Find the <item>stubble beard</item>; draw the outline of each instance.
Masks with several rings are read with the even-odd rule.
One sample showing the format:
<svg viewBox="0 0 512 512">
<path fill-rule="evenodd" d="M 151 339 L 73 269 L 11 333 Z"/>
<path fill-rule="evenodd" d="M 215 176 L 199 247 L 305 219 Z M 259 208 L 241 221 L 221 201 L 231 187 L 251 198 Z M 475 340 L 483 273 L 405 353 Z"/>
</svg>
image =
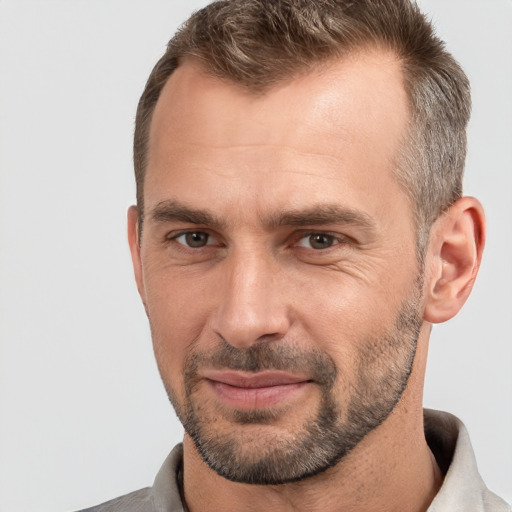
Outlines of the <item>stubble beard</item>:
<svg viewBox="0 0 512 512">
<path fill-rule="evenodd" d="M 219 475 L 231 481 L 251 484 L 274 485 L 292 482 L 316 475 L 336 465 L 371 432 L 384 422 L 396 407 L 407 385 L 412 369 L 422 320 L 419 311 L 419 292 L 418 288 L 402 305 L 392 329 L 377 338 L 368 339 L 359 346 L 353 391 L 348 404 L 342 405 L 336 397 L 335 390 L 338 383 L 338 371 L 334 360 L 326 353 L 318 350 L 304 351 L 285 343 L 259 343 L 246 348 L 236 348 L 221 339 L 218 347 L 212 351 L 191 354 L 184 362 L 185 399 L 182 404 L 172 389 L 166 384 L 167 392 L 179 418 L 204 462 Z M 277 370 L 308 375 L 318 387 L 321 396 L 316 414 L 301 425 L 295 425 L 284 434 L 282 429 L 270 434 L 261 432 L 259 428 L 245 432 L 244 426 L 273 425 L 285 412 L 273 409 L 217 411 L 224 420 L 228 418 L 233 425 L 233 429 L 217 428 L 218 417 L 205 413 L 205 404 L 200 401 L 195 393 L 200 386 L 199 370 L 203 367 L 258 372 L 268 370 Z"/>
</svg>

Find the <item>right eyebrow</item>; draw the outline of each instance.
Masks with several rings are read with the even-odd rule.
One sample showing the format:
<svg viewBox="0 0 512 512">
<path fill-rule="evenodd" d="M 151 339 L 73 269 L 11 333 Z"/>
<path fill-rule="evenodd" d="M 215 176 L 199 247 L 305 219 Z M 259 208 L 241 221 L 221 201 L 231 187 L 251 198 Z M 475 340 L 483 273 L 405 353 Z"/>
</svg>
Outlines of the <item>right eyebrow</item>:
<svg viewBox="0 0 512 512">
<path fill-rule="evenodd" d="M 160 223 L 176 221 L 200 225 L 207 225 L 213 227 L 220 228 L 225 227 L 225 223 L 209 211 L 201 209 L 190 208 L 174 200 L 167 200 L 159 203 L 151 210 L 149 216 L 151 220 L 157 223 Z"/>
</svg>

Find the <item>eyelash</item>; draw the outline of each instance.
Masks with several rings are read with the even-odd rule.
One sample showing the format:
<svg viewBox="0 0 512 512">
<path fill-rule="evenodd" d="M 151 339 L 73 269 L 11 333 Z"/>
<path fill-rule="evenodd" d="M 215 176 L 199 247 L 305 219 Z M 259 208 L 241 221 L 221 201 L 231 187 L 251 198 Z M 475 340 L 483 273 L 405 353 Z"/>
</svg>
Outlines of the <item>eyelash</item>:
<svg viewBox="0 0 512 512">
<path fill-rule="evenodd" d="M 350 242 L 350 238 L 344 235 L 336 234 L 323 231 L 308 231 L 308 232 L 297 233 L 293 247 L 297 247 L 316 252 L 324 252 L 338 245 L 344 245 Z M 204 249 L 214 244 L 209 243 L 212 236 L 207 230 L 188 230 L 165 236 L 165 243 L 176 242 L 178 245 L 186 250 L 195 250 Z M 307 247 L 300 245 L 300 242 L 314 236 L 325 237 L 332 240 L 332 244 L 325 248 L 319 248 Z M 198 247 L 194 247 L 178 241 L 179 238 L 188 235 L 195 235 L 193 234 L 206 235 L 208 239 L 206 244 Z"/>
<path fill-rule="evenodd" d="M 309 231 L 311 232 L 302 233 L 298 240 L 295 244 L 295 246 L 313 250 L 316 252 L 324 252 L 331 248 L 336 246 L 341 245 L 347 242 L 347 237 L 337 234 L 321 231 Z M 307 239 L 310 239 L 315 236 L 320 237 L 324 237 L 330 239 L 332 243 L 328 247 L 324 248 L 304 247 L 303 245 L 299 245 L 300 242 Z"/>
<path fill-rule="evenodd" d="M 185 244 L 178 241 L 179 238 L 184 236 L 197 234 L 200 235 L 205 234 L 208 238 L 208 242 L 213 236 L 206 230 L 202 230 L 196 229 L 198 230 L 187 230 L 176 233 L 168 234 L 165 237 L 165 243 L 169 243 L 176 242 L 178 245 L 188 249 L 195 249 L 195 248 Z M 207 242 L 204 246 L 197 248 L 203 248 L 209 245 L 213 245 Z"/>
</svg>

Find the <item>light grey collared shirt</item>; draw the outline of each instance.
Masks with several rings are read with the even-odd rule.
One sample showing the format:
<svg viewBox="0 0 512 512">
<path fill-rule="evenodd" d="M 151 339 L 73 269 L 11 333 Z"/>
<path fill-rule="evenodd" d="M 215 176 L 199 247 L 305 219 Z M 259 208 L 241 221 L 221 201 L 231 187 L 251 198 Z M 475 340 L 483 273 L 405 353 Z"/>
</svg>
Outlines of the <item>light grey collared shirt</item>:
<svg viewBox="0 0 512 512">
<path fill-rule="evenodd" d="M 425 433 L 427 441 L 445 477 L 441 489 L 431 504 L 427 512 L 512 512 L 511 507 L 487 488 L 478 472 L 475 458 L 467 431 L 462 422 L 452 415 L 444 412 L 425 409 Z M 168 456 L 157 475 L 153 485 L 80 512 L 187 512 L 180 495 L 180 484 L 183 450 L 182 445 L 178 444 Z"/>
</svg>

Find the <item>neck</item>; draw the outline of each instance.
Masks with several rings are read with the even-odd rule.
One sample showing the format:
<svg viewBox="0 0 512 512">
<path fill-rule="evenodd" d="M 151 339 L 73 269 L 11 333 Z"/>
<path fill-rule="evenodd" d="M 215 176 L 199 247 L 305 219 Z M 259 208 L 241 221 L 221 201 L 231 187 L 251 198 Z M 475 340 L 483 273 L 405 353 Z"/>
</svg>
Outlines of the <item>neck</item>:
<svg viewBox="0 0 512 512">
<path fill-rule="evenodd" d="M 271 510 L 278 512 L 292 511 L 297 512 L 335 511 L 354 512 L 407 510 L 413 512 L 422 512 L 426 510 L 438 491 L 442 482 L 442 475 L 425 441 L 423 433 L 411 437 L 411 431 L 404 431 L 401 439 L 384 447 L 375 444 L 378 430 L 389 431 L 384 424 L 366 437 L 340 464 L 323 473 L 302 481 L 274 486 L 253 485 L 231 482 L 219 476 L 205 465 L 197 453 L 190 438 L 184 437 L 184 489 L 185 499 L 190 512 L 211 512 L 221 510 L 228 512 Z M 386 423 L 400 423 L 400 416 L 396 410 Z"/>
<path fill-rule="evenodd" d="M 368 435 L 343 459 L 334 467 L 318 475 L 293 483 L 271 486 L 242 484 L 229 481 L 213 472 L 201 459 L 191 439 L 186 435 L 184 441 L 184 494 L 189 512 L 210 512 L 221 510 L 228 512 L 271 510 L 278 512 L 320 512 L 366 512 L 371 509 L 386 512 L 401 510 L 413 512 L 425 512 L 441 486 L 442 475 L 426 442 L 423 427 L 423 413 L 421 405 L 421 393 L 423 382 L 423 372 L 414 368 L 407 388 L 398 405 L 386 421 Z M 425 354 L 419 353 L 417 359 L 421 360 Z"/>
</svg>

